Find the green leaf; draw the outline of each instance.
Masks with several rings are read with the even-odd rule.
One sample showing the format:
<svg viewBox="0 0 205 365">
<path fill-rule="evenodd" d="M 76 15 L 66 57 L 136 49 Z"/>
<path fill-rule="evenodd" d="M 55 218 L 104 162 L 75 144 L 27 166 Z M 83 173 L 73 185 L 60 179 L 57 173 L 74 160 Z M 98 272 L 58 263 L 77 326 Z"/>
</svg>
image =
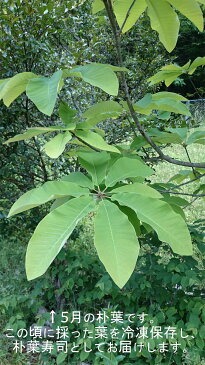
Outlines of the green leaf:
<svg viewBox="0 0 205 365">
<path fill-rule="evenodd" d="M 119 153 L 120 153 L 119 150 L 115 147 L 106 143 L 102 137 L 98 134 L 94 132 L 88 131 L 83 131 L 77 130 L 75 133 L 75 135 L 81 139 L 81 140 L 98 149 Z"/>
<path fill-rule="evenodd" d="M 140 226 L 140 222 L 135 212 L 130 208 L 126 206 L 118 205 L 119 209 L 125 214 L 135 230 L 136 235 L 139 236 L 140 236 L 141 232 Z"/>
<path fill-rule="evenodd" d="M 152 188 L 145 184 L 137 183 L 138 182 L 131 184 L 127 184 L 117 188 L 111 190 L 111 193 L 126 192 L 134 192 L 137 194 L 147 196 L 147 197 L 158 198 L 158 199 L 163 197 L 158 191 Z"/>
<path fill-rule="evenodd" d="M 11 78 L 4 78 L 6 79 L 1 79 L 0 82 L 0 100 L 1 100 L 4 94 L 4 91 L 3 90 L 5 86 L 8 82 L 10 79 Z"/>
<path fill-rule="evenodd" d="M 105 177 L 107 168 L 108 167 L 109 155 L 105 152 L 98 152 L 89 151 L 85 152 L 80 152 L 78 153 L 79 159 L 79 161 L 82 167 L 86 169 L 91 176 L 93 181 L 94 185 L 100 185 L 100 184 Z"/>
<path fill-rule="evenodd" d="M 177 101 L 187 101 L 188 99 L 179 94 L 173 92 L 169 92 L 164 91 L 160 92 L 157 93 L 153 94 L 152 95 L 152 100 L 158 100 L 162 98 L 165 99 L 163 98 L 167 98 Z"/>
<path fill-rule="evenodd" d="M 104 9 L 104 4 L 102 0 L 93 0 L 92 9 L 92 14 L 95 14 Z"/>
<path fill-rule="evenodd" d="M 146 1 L 144 0 L 139 0 L 133 4 L 133 0 L 125 0 L 127 1 L 121 0 L 116 0 L 113 5 L 113 9 L 119 26 L 122 30 L 123 33 L 127 32 L 137 21 L 142 13 L 146 10 L 147 6 Z"/>
<path fill-rule="evenodd" d="M 58 365 L 62 364 L 65 360 L 67 356 L 67 354 L 63 352 L 62 352 L 58 354 L 56 359 L 57 363 L 57 365 Z"/>
<path fill-rule="evenodd" d="M 154 171 L 146 165 L 140 161 L 134 159 L 126 158 L 128 157 L 123 157 L 119 159 L 118 159 L 112 166 L 105 180 L 106 186 L 110 187 L 114 185 L 119 181 L 121 181 L 128 178 L 140 176 L 145 177 L 149 176 L 154 173 Z"/>
<path fill-rule="evenodd" d="M 121 288 L 125 285 L 134 270 L 139 251 L 139 244 L 133 227 L 126 215 L 122 213 L 116 205 L 103 199 L 99 204 L 98 211 L 94 222 L 95 232 L 95 245 L 99 257 L 103 264 L 115 283 Z"/>
<path fill-rule="evenodd" d="M 153 109 L 166 111 L 184 115 L 191 116 L 191 114 L 189 110 L 186 105 L 179 101 L 169 98 L 163 98 L 153 101 L 152 108 Z"/>
<path fill-rule="evenodd" d="M 59 114 L 61 119 L 66 126 L 70 130 L 74 130 L 76 126 L 76 124 L 73 120 L 77 112 L 69 107 L 66 102 L 61 102 L 60 105 L 59 110 Z"/>
<path fill-rule="evenodd" d="M 168 243 L 172 249 L 174 253 L 182 255 L 192 255 L 193 253 L 191 238 L 187 227 L 183 219 L 179 214 L 176 214 L 168 204 L 160 200 L 138 195 L 139 194 L 133 193 L 121 193 L 115 194 L 112 198 L 112 200 L 117 200 L 120 204 L 125 205 L 129 207 L 135 211 L 138 217 L 141 221 L 146 223 L 150 225 L 157 233 L 160 240 Z"/>
<path fill-rule="evenodd" d="M 86 123 L 88 123 L 90 127 L 95 125 L 99 122 L 106 119 L 111 118 L 117 118 L 123 111 L 123 110 L 120 104 L 114 101 L 110 100 L 108 101 L 104 101 L 96 104 L 92 106 L 88 109 L 82 114 L 82 118 L 86 118 L 87 119 Z M 80 124 L 78 124 L 78 129 L 80 126 Z"/>
<path fill-rule="evenodd" d="M 19 134 L 9 139 L 3 143 L 6 144 L 13 142 L 19 141 L 26 140 L 39 135 L 51 132 L 65 130 L 67 129 L 60 126 L 51 126 L 49 127 L 35 127 L 27 129 L 28 130 L 21 134 Z"/>
<path fill-rule="evenodd" d="M 205 64 L 205 57 L 197 57 L 192 63 L 189 68 L 189 72 L 188 72 L 190 75 L 193 74 L 197 67 L 202 66 L 204 66 Z"/>
<path fill-rule="evenodd" d="M 70 196 L 78 197 L 85 194 L 89 193 L 88 189 L 83 188 L 74 183 L 65 181 L 51 181 L 44 183 L 41 187 L 35 188 L 27 192 L 20 197 L 13 205 L 10 210 L 8 217 L 10 217 L 14 215 L 32 208 L 43 204 L 49 201 L 57 198 L 72 195 Z"/>
<path fill-rule="evenodd" d="M 90 188 L 94 187 L 93 186 L 92 181 L 86 176 L 82 173 L 78 171 L 77 172 L 73 172 L 68 175 L 63 176 L 61 180 L 64 181 L 69 181 L 75 183 L 80 186 Z"/>
<path fill-rule="evenodd" d="M 24 73 L 20 73 L 9 79 L 8 80 L 5 84 L 4 88 L 2 89 L 1 98 L 3 98 L 4 103 L 7 107 L 20 95 L 26 90 L 26 87 L 29 81 L 29 80 L 33 79 L 38 78 L 38 76 L 31 72 L 22 72 Z"/>
<path fill-rule="evenodd" d="M 166 1 L 162 0 L 163 1 L 155 0 L 146 0 L 148 7 L 148 16 L 150 17 L 151 25 L 152 29 L 156 30 L 159 34 L 159 38 L 169 53 L 175 48 L 177 42 L 180 22 L 177 15 L 170 5 Z"/>
<path fill-rule="evenodd" d="M 50 212 L 59 207 L 63 204 L 67 202 L 68 201 L 74 197 L 71 196 L 64 196 L 66 197 L 58 198 L 52 203 L 52 204 L 50 208 Z"/>
<path fill-rule="evenodd" d="M 179 114 L 187 115 L 191 116 L 189 109 L 179 100 L 184 100 L 182 99 L 184 98 L 179 95 L 174 93 L 162 92 L 163 93 L 159 93 L 152 95 L 153 94 L 148 94 L 146 95 L 140 100 L 133 105 L 135 110 L 139 113 L 150 115 L 152 110 L 160 110 L 169 112 L 173 112 Z M 167 97 L 162 97 L 164 96 L 169 96 Z"/>
<path fill-rule="evenodd" d="M 167 65 L 161 68 L 160 71 L 148 79 L 149 82 L 150 80 L 150 85 L 153 85 L 161 82 L 164 81 L 167 87 L 171 85 L 184 71 L 180 66 L 173 64 L 169 64 L 171 65 Z"/>
<path fill-rule="evenodd" d="M 38 109 L 43 113 L 49 116 L 52 114 L 56 102 L 59 85 L 61 81 L 62 75 L 62 71 L 60 70 L 56 72 L 49 78 L 43 77 L 39 77 L 35 79 L 30 80 L 28 84 L 26 89 L 26 93 L 29 99 L 31 99 Z"/>
<path fill-rule="evenodd" d="M 119 82 L 117 77 L 111 68 L 107 65 L 95 63 L 91 63 L 83 66 L 79 66 L 74 68 L 71 70 L 65 70 L 65 76 L 68 77 L 72 77 L 72 76 L 81 78 L 86 82 L 87 82 L 92 85 L 100 88 L 107 93 L 111 95 L 117 96 L 119 87 Z"/>
<path fill-rule="evenodd" d="M 82 218 L 94 210 L 96 205 L 95 201 L 90 197 L 81 197 L 72 199 L 49 213 L 37 226 L 32 237 L 29 242 L 26 255 L 26 271 L 28 280 L 34 279 L 44 274 L 47 269 L 55 258 L 67 240 L 77 224 Z"/>
<path fill-rule="evenodd" d="M 205 138 L 205 131 L 196 131 L 194 132 L 187 138 L 186 143 L 188 145 L 190 144 L 199 142 L 200 144 L 200 141 L 198 140 Z"/>
<path fill-rule="evenodd" d="M 167 0 L 171 5 L 179 11 L 186 17 L 202 32 L 204 27 L 203 14 L 199 5 L 196 1 L 197 0 Z"/>
<path fill-rule="evenodd" d="M 45 144 L 43 147 L 47 155 L 51 158 L 58 158 L 63 152 L 68 141 L 69 142 L 72 138 L 72 136 L 68 131 L 64 133 L 60 133 Z"/>
</svg>

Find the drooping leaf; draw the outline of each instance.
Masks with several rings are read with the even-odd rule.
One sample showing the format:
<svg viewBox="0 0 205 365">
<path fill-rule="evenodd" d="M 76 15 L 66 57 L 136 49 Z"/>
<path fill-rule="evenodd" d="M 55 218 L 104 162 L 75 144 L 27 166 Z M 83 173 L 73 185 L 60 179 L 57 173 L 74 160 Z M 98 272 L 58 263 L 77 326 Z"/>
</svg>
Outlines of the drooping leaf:
<svg viewBox="0 0 205 365">
<path fill-rule="evenodd" d="M 131 184 L 127 184 L 117 188 L 115 188 L 111 190 L 111 193 L 128 192 L 135 192 L 135 193 L 140 195 L 154 198 L 158 198 L 158 199 L 162 198 L 162 195 L 156 190 L 152 188 L 145 184 L 137 183 L 138 182 Z"/>
<path fill-rule="evenodd" d="M 173 64 L 169 65 L 168 65 L 161 68 L 159 72 L 158 72 L 147 80 L 150 81 L 150 85 L 153 85 L 161 82 L 164 81 L 167 87 L 171 85 L 183 72 L 182 68 L 180 66 Z"/>
<path fill-rule="evenodd" d="M 139 251 L 139 245 L 134 228 L 128 219 L 126 215 L 122 213 L 116 205 L 103 199 L 99 204 L 98 211 L 96 216 L 94 225 L 95 229 L 95 245 L 99 257 L 103 264 L 115 283 L 121 288 L 125 285 L 134 270 Z"/>
<path fill-rule="evenodd" d="M 38 109 L 43 113 L 49 116 L 52 114 L 56 102 L 59 85 L 62 77 L 62 71 L 60 70 L 56 72 L 49 78 L 45 77 L 39 77 L 35 79 L 30 80 L 28 84 L 26 89 L 26 93 L 29 99 L 31 99 Z"/>
<path fill-rule="evenodd" d="M 91 176 L 93 181 L 94 185 L 100 185 L 106 174 L 107 166 L 108 168 L 109 155 L 105 152 L 100 152 L 87 151 L 83 152 L 79 152 L 78 154 L 80 163 L 82 167 L 86 169 Z"/>
<path fill-rule="evenodd" d="M 27 192 L 20 197 L 13 205 L 10 210 L 8 217 L 10 217 L 14 215 L 43 204 L 49 201 L 57 198 L 72 195 L 70 196 L 78 197 L 89 193 L 89 190 L 78 185 L 72 182 L 62 181 L 50 181 L 45 183 L 41 186 L 33 189 Z"/>
<path fill-rule="evenodd" d="M 74 130 L 76 126 L 76 124 L 73 120 L 77 112 L 69 107 L 66 102 L 61 102 L 60 105 L 59 110 L 59 114 L 61 119 L 66 126 L 70 130 Z"/>
<path fill-rule="evenodd" d="M 12 206 L 9 213 L 8 217 L 25 211 L 26 210 L 33 208 L 46 203 L 51 200 L 62 197 L 70 195 L 76 197 L 86 194 L 88 194 L 89 190 L 82 187 L 72 182 L 62 181 L 48 181 L 39 187 L 28 191 L 24 194 L 20 196 L 20 197 Z"/>
<path fill-rule="evenodd" d="M 26 90 L 26 87 L 29 81 L 29 80 L 33 79 L 38 78 L 38 76 L 31 72 L 24 72 L 16 75 L 9 79 L 2 90 L 1 97 L 2 98 L 4 103 L 7 107 L 20 95 Z"/>
<path fill-rule="evenodd" d="M 179 0 L 181 1 L 175 0 L 167 0 L 173 7 L 179 11 L 193 23 L 199 30 L 199 31 L 203 31 L 203 27 L 204 23 L 203 18 L 203 14 L 199 5 L 196 0 Z"/>
<path fill-rule="evenodd" d="M 115 73 L 108 65 L 100 64 L 96 63 L 92 63 L 83 66 L 79 66 L 74 68 L 71 70 L 65 70 L 64 73 L 66 77 L 78 77 L 82 78 L 85 82 L 87 82 L 92 85 L 100 88 L 107 93 L 111 95 L 117 96 L 118 93 L 119 83 L 118 79 Z"/>
<path fill-rule="evenodd" d="M 68 175 L 63 176 L 61 180 L 66 181 L 72 182 L 77 184 L 78 185 L 82 187 L 92 188 L 93 187 L 93 183 L 92 182 L 87 176 L 82 173 L 78 171 L 77 172 L 73 172 Z"/>
<path fill-rule="evenodd" d="M 34 232 L 34 233 L 29 242 L 26 255 L 26 272 L 28 280 L 31 280 L 43 275 L 49 266 L 55 258 L 61 249 L 79 221 L 85 216 L 94 210 L 96 205 L 95 201 L 89 196 L 74 198 L 52 211 L 39 223 Z"/>
<path fill-rule="evenodd" d="M 127 32 L 137 21 L 142 13 L 146 10 L 147 6 L 146 1 L 144 0 L 140 0 L 133 2 L 133 0 L 125 0 L 127 1 L 121 0 L 116 0 L 113 4 L 113 9 L 119 26 L 122 30 L 123 33 Z"/>
<path fill-rule="evenodd" d="M 27 129 L 28 130 L 21 134 L 19 134 L 9 139 L 3 143 L 6 144 L 13 142 L 19 141 L 26 140 L 39 135 L 51 132 L 58 131 L 62 131 L 67 129 L 60 126 L 51 126 L 49 127 L 35 127 Z"/>
<path fill-rule="evenodd" d="M 90 145 L 98 149 L 108 151 L 119 153 L 120 153 L 118 149 L 115 147 L 106 143 L 104 139 L 98 134 L 94 132 L 88 131 L 82 130 L 84 131 L 79 130 L 75 132 L 75 136 L 79 137 L 82 141 L 84 141 Z"/>
<path fill-rule="evenodd" d="M 190 75 L 193 74 L 197 67 L 202 66 L 204 66 L 205 64 L 205 57 L 197 57 L 192 63 L 189 68 L 189 73 Z"/>
<path fill-rule="evenodd" d="M 64 133 L 60 133 L 45 144 L 43 147 L 47 155 L 51 158 L 58 158 L 63 152 L 67 143 L 68 142 L 72 139 L 72 135 L 68 131 Z"/>
<path fill-rule="evenodd" d="M 157 233 L 160 240 L 168 243 L 171 247 L 174 253 L 182 255 L 192 255 L 193 253 L 191 240 L 189 232 L 187 227 L 183 219 L 177 214 L 173 211 L 171 207 L 167 203 L 160 200 L 138 195 L 139 194 L 133 193 L 120 193 L 113 195 L 112 200 L 117 200 L 120 204 L 125 205 L 129 207 L 135 211 L 138 217 L 141 221 L 146 223 L 150 225 Z"/>
<path fill-rule="evenodd" d="M 175 48 L 177 42 L 180 22 L 176 13 L 169 3 L 163 0 L 162 1 L 156 0 L 146 0 L 148 7 L 148 16 L 150 17 L 151 27 L 158 32 L 160 40 L 169 53 Z"/>
<path fill-rule="evenodd" d="M 123 158 L 118 159 L 112 166 L 105 180 L 105 183 L 107 187 L 115 186 L 116 182 L 121 181 L 127 178 L 135 177 L 139 176 L 146 177 L 151 175 L 154 171 L 149 167 L 140 161 L 126 157 L 121 157 Z"/>
</svg>

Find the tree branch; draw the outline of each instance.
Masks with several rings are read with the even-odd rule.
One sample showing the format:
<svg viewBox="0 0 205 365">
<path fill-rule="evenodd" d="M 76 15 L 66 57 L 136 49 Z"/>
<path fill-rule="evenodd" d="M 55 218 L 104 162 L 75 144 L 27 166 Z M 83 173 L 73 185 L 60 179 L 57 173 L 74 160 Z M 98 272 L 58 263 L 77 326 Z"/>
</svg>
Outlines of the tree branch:
<svg viewBox="0 0 205 365">
<path fill-rule="evenodd" d="M 177 189 L 181 187 L 189 184 L 195 181 L 200 179 L 205 176 L 205 173 L 199 176 L 194 178 L 195 179 L 189 180 L 189 181 L 175 186 L 175 187 L 169 189 Z"/>
<path fill-rule="evenodd" d="M 140 133 L 145 139 L 153 148 L 158 154 L 161 159 L 166 161 L 170 163 L 182 166 L 192 167 L 205 168 L 205 163 L 196 163 L 188 162 L 177 160 L 169 156 L 164 154 L 161 149 L 157 146 L 145 131 L 139 120 L 135 111 L 132 104 L 124 72 L 122 72 L 122 80 L 125 96 L 130 113 Z M 103 0 L 110 22 L 114 37 L 115 41 L 117 56 L 119 66 L 123 68 L 123 61 L 122 57 L 121 48 L 120 29 L 116 21 L 115 15 L 113 11 L 111 0 Z"/>
<path fill-rule="evenodd" d="M 168 193 L 176 195 L 182 195 L 187 196 L 198 197 L 196 198 L 201 197 L 205 197 L 205 194 L 195 194 L 187 193 L 175 192 L 167 190 L 156 190 L 163 194 L 164 193 Z"/>
</svg>

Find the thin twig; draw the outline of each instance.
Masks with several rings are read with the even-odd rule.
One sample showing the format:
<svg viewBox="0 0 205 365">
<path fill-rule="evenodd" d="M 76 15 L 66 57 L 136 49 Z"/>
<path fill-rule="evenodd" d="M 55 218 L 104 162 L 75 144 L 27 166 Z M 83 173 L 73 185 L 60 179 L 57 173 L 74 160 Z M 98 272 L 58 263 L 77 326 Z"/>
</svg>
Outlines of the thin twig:
<svg viewBox="0 0 205 365">
<path fill-rule="evenodd" d="M 172 189 L 177 189 L 181 187 L 189 184 L 195 181 L 200 179 L 205 176 L 205 172 L 204 174 L 197 176 L 199 177 L 192 178 L 194 179 L 187 181 L 189 182 L 182 183 L 173 187 L 169 188 Z"/>
<path fill-rule="evenodd" d="M 201 197 L 205 197 L 205 194 L 195 194 L 187 193 L 175 192 L 167 190 L 158 190 L 158 189 L 156 190 L 163 194 L 164 193 L 168 193 L 178 195 L 182 195 L 187 196 L 198 197 L 196 198 Z"/>
</svg>

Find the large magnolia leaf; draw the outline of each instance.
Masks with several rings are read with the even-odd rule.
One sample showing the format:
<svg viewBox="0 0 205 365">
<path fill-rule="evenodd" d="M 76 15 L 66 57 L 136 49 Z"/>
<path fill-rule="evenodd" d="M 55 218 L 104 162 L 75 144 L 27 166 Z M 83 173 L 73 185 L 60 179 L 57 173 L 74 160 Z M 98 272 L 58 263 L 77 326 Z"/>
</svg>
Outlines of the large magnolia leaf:
<svg viewBox="0 0 205 365">
<path fill-rule="evenodd" d="M 31 99 L 38 109 L 43 113 L 49 116 L 52 114 L 56 101 L 59 86 L 61 81 L 62 75 L 62 71 L 60 70 L 56 72 L 50 78 L 44 77 L 39 77 L 35 79 L 30 80 L 28 84 L 26 89 L 26 93 L 29 99 Z"/>
<path fill-rule="evenodd" d="M 135 193 L 120 193 L 113 196 L 112 200 L 117 200 L 121 205 L 126 205 L 135 211 L 138 217 L 141 221 L 146 223 L 150 225 L 157 233 L 160 240 L 168 243 L 171 247 L 174 253 L 182 255 L 191 255 L 193 254 L 191 238 L 187 227 L 182 217 L 178 214 L 176 214 L 168 204 L 160 200 L 151 198 L 149 197 L 141 196 Z"/>
<path fill-rule="evenodd" d="M 112 166 L 105 180 L 105 183 L 107 187 L 115 186 L 116 182 L 121 181 L 127 178 L 136 177 L 138 176 L 145 177 L 149 176 L 155 172 L 149 167 L 142 162 L 135 159 L 131 159 L 126 157 L 121 157 L 123 158 L 118 159 Z"/>
<path fill-rule="evenodd" d="M 59 114 L 61 119 L 66 126 L 70 130 L 74 130 L 76 126 L 76 124 L 73 120 L 73 119 L 77 113 L 77 112 L 69 107 L 66 102 L 61 102 L 60 105 L 59 110 Z"/>
<path fill-rule="evenodd" d="M 164 0 L 158 1 L 160 0 L 146 0 L 148 7 L 148 14 L 150 18 L 151 24 L 152 29 L 156 30 L 159 34 L 159 38 L 169 53 L 175 48 L 177 42 L 180 22 L 176 13 L 169 3 Z"/>
<path fill-rule="evenodd" d="M 99 257 L 103 264 L 115 283 L 121 288 L 125 285 L 134 270 L 139 251 L 139 245 L 134 228 L 128 219 L 126 215 L 122 213 L 116 205 L 103 199 L 99 204 L 97 215 L 95 219 L 95 245 Z"/>
<path fill-rule="evenodd" d="M 122 30 L 123 33 L 127 32 L 136 22 L 139 18 L 142 13 L 144 12 L 147 7 L 147 4 L 145 0 L 138 0 L 134 2 L 132 1 L 134 0 L 115 0 L 113 4 L 113 9 L 119 26 Z"/>
<path fill-rule="evenodd" d="M 38 78 L 38 76 L 31 72 L 22 72 L 24 73 L 20 73 L 9 79 L 2 90 L 1 94 L 1 98 L 3 98 L 4 103 L 7 107 L 20 95 L 26 90 L 26 87 L 29 81 L 29 80 L 33 79 Z"/>
<path fill-rule="evenodd" d="M 56 131 L 67 130 L 67 128 L 64 128 L 60 126 L 51 126 L 49 127 L 35 127 L 27 129 L 28 130 L 21 134 L 19 134 L 9 139 L 3 143 L 6 144 L 13 142 L 19 141 L 26 140 L 39 135 L 47 133 Z"/>
<path fill-rule="evenodd" d="M 174 93 L 162 92 L 163 93 L 159 93 L 152 95 L 153 94 L 148 94 L 146 95 L 140 100 L 133 105 L 135 110 L 139 113 L 146 114 L 148 115 L 151 114 L 152 110 L 158 110 L 176 113 L 177 114 L 187 115 L 189 116 L 191 115 L 189 109 L 186 107 L 187 106 L 180 101 L 185 99 L 179 95 Z"/>
<path fill-rule="evenodd" d="M 44 183 L 41 187 L 35 188 L 27 192 L 20 197 L 13 205 L 10 210 L 8 217 L 10 217 L 14 215 L 32 208 L 43 204 L 49 201 L 57 198 L 66 196 L 70 195 L 76 197 L 89 193 L 88 189 L 81 187 L 76 184 L 72 182 L 62 181 L 51 181 Z"/>
<path fill-rule="evenodd" d="M 109 155 L 105 152 L 98 152 L 87 151 L 83 152 L 79 152 L 78 154 L 80 163 L 82 167 L 86 169 L 91 176 L 93 181 L 94 185 L 100 185 L 106 174 L 107 166 L 108 168 Z"/>
<path fill-rule="evenodd" d="M 187 101 L 188 99 L 181 95 L 173 92 L 169 92 L 164 91 L 160 92 L 157 93 L 153 94 L 152 95 L 152 100 L 156 101 L 157 100 L 161 99 L 161 98 L 165 99 L 163 98 L 167 98 L 177 101 Z"/>
<path fill-rule="evenodd" d="M 163 197 L 158 191 L 152 188 L 145 184 L 137 183 L 138 182 L 131 184 L 127 184 L 117 188 L 111 190 L 111 193 L 128 192 L 135 192 L 135 193 L 140 195 L 154 198 L 158 198 L 158 199 Z"/>
<path fill-rule="evenodd" d="M 199 5 L 196 0 L 167 0 L 173 7 L 179 11 L 193 23 L 199 30 L 199 31 L 203 31 L 203 27 L 204 23 L 203 18 L 203 14 Z"/>
<path fill-rule="evenodd" d="M 59 252 L 79 221 L 85 216 L 94 210 L 96 205 L 95 201 L 91 197 L 87 196 L 72 199 L 49 213 L 37 226 L 32 237 L 29 242 L 26 255 L 26 271 L 28 280 L 32 280 L 44 274 L 47 269 Z"/>
<path fill-rule="evenodd" d="M 99 122 L 106 119 L 111 118 L 117 118 L 123 111 L 123 110 L 120 104 L 114 101 L 110 100 L 108 101 L 104 101 L 96 104 L 92 106 L 88 109 L 82 114 L 82 117 L 87 119 L 86 123 L 91 127 L 95 125 Z M 78 124 L 78 127 L 80 127 L 80 124 Z"/>
<path fill-rule="evenodd" d="M 66 181 L 72 182 L 77 184 L 78 185 L 82 187 L 92 188 L 93 187 L 93 183 L 92 182 L 87 176 L 82 173 L 78 171 L 77 172 L 73 172 L 68 175 L 63 176 L 61 180 Z"/>
<path fill-rule="evenodd" d="M 47 155 L 51 158 L 58 158 L 63 152 L 68 141 L 69 142 L 72 138 L 72 136 L 68 131 L 64 133 L 60 133 L 45 144 L 44 147 L 43 147 Z"/>
<path fill-rule="evenodd" d="M 118 79 L 116 75 L 111 68 L 108 65 L 93 63 L 92 64 L 88 64 L 83 66 L 78 66 L 71 70 L 65 70 L 64 73 L 66 77 L 71 76 L 78 77 L 82 78 L 85 82 L 87 82 L 92 85 L 100 88 L 107 93 L 111 95 L 117 96 L 118 93 L 119 83 Z"/>
<path fill-rule="evenodd" d="M 96 148 L 107 151 L 113 152 L 120 153 L 118 149 L 115 147 L 106 143 L 104 139 L 98 134 L 90 131 L 83 131 L 79 130 L 75 132 L 75 136 L 79 137 L 82 141 L 84 141 L 90 145 Z"/>
</svg>

